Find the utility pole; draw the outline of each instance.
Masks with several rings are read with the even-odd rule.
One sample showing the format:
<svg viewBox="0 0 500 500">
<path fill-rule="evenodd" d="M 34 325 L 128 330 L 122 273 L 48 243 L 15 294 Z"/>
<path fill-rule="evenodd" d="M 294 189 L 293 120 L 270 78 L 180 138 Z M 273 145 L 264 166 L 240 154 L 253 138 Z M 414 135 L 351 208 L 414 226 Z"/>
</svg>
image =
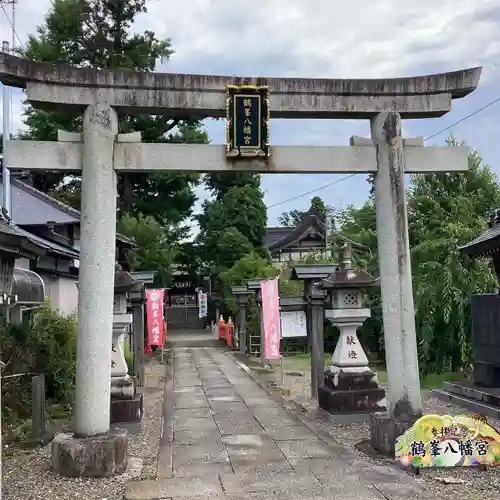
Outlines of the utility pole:
<svg viewBox="0 0 500 500">
<path fill-rule="evenodd" d="M 12 95 L 11 88 L 3 84 L 3 147 L 4 157 L 2 171 L 3 195 L 3 206 L 7 211 L 9 217 L 12 218 L 11 188 L 10 171 L 7 167 L 5 159 L 6 142 L 10 139 L 11 132 L 12 112 Z M 7 53 L 11 52 L 14 53 L 16 44 L 16 35 L 15 25 L 16 5 L 18 0 L 0 0 L 0 7 L 5 15 L 11 27 L 11 44 L 9 48 L 9 41 L 2 41 L 2 51 Z M 6 5 L 11 5 L 12 9 L 10 18 L 5 8 Z"/>
<path fill-rule="evenodd" d="M 3 205 L 7 211 L 10 218 L 12 218 L 11 207 L 11 195 L 10 172 L 6 166 L 5 156 L 7 139 L 10 139 L 12 111 L 11 100 L 11 89 L 3 84 L 3 152 L 2 171 L 3 193 Z M 0 6 L 11 26 L 12 34 L 12 51 L 14 51 L 16 34 L 15 27 L 15 9 L 17 0 L 0 0 Z M 3 446 L 1 437 L 2 433 L 1 419 L 2 415 L 1 406 L 1 392 L 3 363 L 0 362 L 0 500 L 2 496 L 1 487 L 2 483 L 3 451 Z M 3 52 L 9 52 L 9 41 L 2 41 L 1 48 Z M 10 19 L 5 9 L 5 5 L 12 5 L 12 19 Z"/>
<path fill-rule="evenodd" d="M 7 167 L 5 159 L 6 158 L 5 154 L 7 143 L 10 137 L 11 129 L 11 89 L 4 84 L 3 89 L 3 147 L 2 177 L 3 191 L 3 207 L 7 210 L 9 217 L 12 217 L 11 208 L 11 200 L 10 171 Z M 2 52 L 9 52 L 9 41 L 2 41 Z"/>
</svg>

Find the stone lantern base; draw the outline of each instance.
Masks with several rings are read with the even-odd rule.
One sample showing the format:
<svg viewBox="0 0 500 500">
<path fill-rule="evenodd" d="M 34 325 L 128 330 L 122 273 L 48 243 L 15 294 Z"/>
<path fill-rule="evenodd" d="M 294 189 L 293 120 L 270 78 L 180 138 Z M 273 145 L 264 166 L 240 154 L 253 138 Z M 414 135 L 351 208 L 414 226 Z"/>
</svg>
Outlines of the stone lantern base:
<svg viewBox="0 0 500 500">
<path fill-rule="evenodd" d="M 112 380 L 112 392 L 110 406 L 110 424 L 121 423 L 141 423 L 143 414 L 143 395 L 141 391 L 137 389 L 136 378 L 128 376 L 122 379 Z"/>
<path fill-rule="evenodd" d="M 72 434 L 64 433 L 57 434 L 51 444 L 52 464 L 52 469 L 63 477 L 108 477 L 124 473 L 128 463 L 128 439 L 126 431 L 117 429 L 104 435 L 85 438 L 79 438 Z"/>
<path fill-rule="evenodd" d="M 334 414 L 370 413 L 386 411 L 386 407 L 385 390 L 379 387 L 376 374 L 367 368 L 365 371 L 351 371 L 339 368 L 338 370 L 333 371 L 329 369 L 325 371 L 324 385 L 318 387 L 318 399 L 319 407 L 328 412 Z"/>
</svg>

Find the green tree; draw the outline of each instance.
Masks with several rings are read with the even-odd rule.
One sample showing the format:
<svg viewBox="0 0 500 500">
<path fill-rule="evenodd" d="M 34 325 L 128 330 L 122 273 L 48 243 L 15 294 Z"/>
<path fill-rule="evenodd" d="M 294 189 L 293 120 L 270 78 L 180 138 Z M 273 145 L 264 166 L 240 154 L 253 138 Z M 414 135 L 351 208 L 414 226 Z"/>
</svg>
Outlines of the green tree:
<svg viewBox="0 0 500 500">
<path fill-rule="evenodd" d="M 469 154 L 469 170 L 462 173 L 444 173 L 412 176 L 412 185 L 410 190 L 408 206 L 414 277 L 414 292 L 419 343 L 419 356 L 426 371 L 437 372 L 450 369 L 469 368 L 471 349 L 470 313 L 468 303 L 471 294 L 495 291 L 495 278 L 486 261 L 473 261 L 460 254 L 459 247 L 473 240 L 485 227 L 485 218 L 488 213 L 500 205 L 500 189 L 496 176 L 488 166 L 481 166 L 482 160 L 476 151 Z M 458 145 L 452 138 L 448 146 L 453 147 Z"/>
<path fill-rule="evenodd" d="M 120 219 L 118 226 L 118 231 L 124 235 L 134 239 L 138 246 L 137 250 L 133 252 L 132 259 L 132 266 L 134 270 L 152 270 L 157 272 L 155 280 L 155 284 L 165 287 L 169 285 L 173 263 L 178 253 L 178 242 L 185 234 L 183 230 L 176 227 L 162 227 L 157 220 L 150 216 L 139 215 L 138 217 L 133 217 L 127 214 Z"/>
<path fill-rule="evenodd" d="M 250 252 L 239 259 L 229 268 L 220 274 L 220 280 L 222 291 L 224 310 L 224 314 L 229 314 L 235 317 L 238 310 L 238 306 L 235 298 L 231 290 L 231 286 L 241 285 L 245 285 L 245 280 L 257 278 L 275 278 L 278 274 L 278 270 L 271 265 L 268 261 L 255 252 Z M 257 319 L 257 311 L 255 297 L 250 296 L 247 312 L 248 320 L 248 327 L 249 331 L 256 332 L 259 327 Z"/>
<path fill-rule="evenodd" d="M 313 213 L 317 215 L 322 222 L 326 222 L 326 217 L 334 218 L 334 209 L 331 207 L 325 204 L 321 197 L 316 196 L 311 199 L 311 205 L 309 210 L 305 211 L 294 209 L 288 212 L 283 212 L 278 218 L 279 224 L 284 227 L 296 227 L 306 215 Z"/>
<path fill-rule="evenodd" d="M 146 0 L 53 0 L 43 24 L 38 27 L 36 35 L 30 36 L 26 45 L 20 52 L 27 59 L 52 63 L 65 63 L 77 67 L 142 71 L 147 72 L 154 71 L 158 62 L 166 62 L 173 53 L 170 39 L 159 40 L 152 31 L 146 31 L 141 34 L 131 32 L 136 17 L 147 11 Z M 177 221 L 190 215 L 195 198 L 192 190 L 199 180 L 196 174 L 169 174 L 150 175 L 129 174 L 121 176 L 119 189 L 121 196 L 120 208 L 122 213 L 151 215 L 165 223 L 172 220 Z M 119 132 L 140 131 L 144 142 L 208 142 L 208 138 L 197 120 L 181 120 L 160 116 L 141 115 L 120 117 Z M 28 104 L 25 111 L 25 124 L 28 130 L 20 138 L 38 140 L 57 140 L 57 130 L 80 131 L 83 118 L 66 113 L 52 112 L 35 109 Z M 78 179 L 70 183 L 66 182 L 64 174 L 49 172 L 32 174 L 35 187 L 58 196 L 79 208 Z"/>
<path fill-rule="evenodd" d="M 255 249 L 263 256 L 266 255 L 263 246 L 267 223 L 267 215 L 262 193 L 260 189 L 260 176 L 253 174 L 227 174 L 223 173 L 206 177 L 205 181 L 215 198 L 204 202 L 202 213 L 197 217 L 200 227 L 200 232 L 196 239 L 202 254 L 202 259 L 210 268 L 216 284 L 218 280 L 217 276 L 225 270 L 233 266 L 235 262 L 246 254 Z"/>
<path fill-rule="evenodd" d="M 467 369 L 470 361 L 471 337 L 468 301 L 472 294 L 493 291 L 495 287 L 495 280 L 487 261 L 472 261 L 460 253 L 459 247 L 475 238 L 485 227 L 485 218 L 489 212 L 500 205 L 500 187 L 495 175 L 476 152 L 469 154 L 469 171 L 457 173 L 417 174 L 412 176 L 408 196 L 409 229 L 417 332 L 421 372 L 434 372 L 453 369 Z M 378 273 L 374 199 L 369 199 L 362 208 L 349 207 L 340 219 L 341 232 L 370 247 L 371 253 L 360 254 L 358 264 L 374 274 Z M 372 318 L 362 327 L 361 338 L 368 343 L 368 348 L 383 355 L 383 330 L 379 291 L 372 291 L 367 299 L 372 309 Z M 447 140 L 448 147 L 455 147 L 460 144 L 452 137 Z"/>
<path fill-rule="evenodd" d="M 223 197 L 234 187 L 251 187 L 255 189 L 260 189 L 260 175 L 250 172 L 219 172 L 210 175 L 206 175 L 204 179 L 205 183 L 212 194 L 219 198 Z"/>
</svg>

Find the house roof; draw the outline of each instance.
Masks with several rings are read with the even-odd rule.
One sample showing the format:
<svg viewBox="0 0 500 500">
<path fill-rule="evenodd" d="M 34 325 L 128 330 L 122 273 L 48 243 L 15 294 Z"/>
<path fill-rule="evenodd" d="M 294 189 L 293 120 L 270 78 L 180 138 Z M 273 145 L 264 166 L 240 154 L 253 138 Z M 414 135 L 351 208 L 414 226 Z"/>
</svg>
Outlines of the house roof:
<svg viewBox="0 0 500 500">
<path fill-rule="evenodd" d="M 324 241 L 326 231 L 326 227 L 316 214 L 310 212 L 306 214 L 298 225 L 292 228 L 288 227 L 271 227 L 267 228 L 267 233 L 265 237 L 265 246 L 270 250 L 283 249 L 296 244 L 305 238 L 311 233 L 317 235 Z M 359 250 L 368 248 L 351 240 L 340 233 L 333 232 L 339 239 L 350 244 L 354 250 Z"/>
<path fill-rule="evenodd" d="M 13 223 L 19 226 L 44 226 L 51 220 L 57 224 L 80 224 L 81 213 L 72 207 L 58 200 L 15 178 L 11 178 L 11 185 L 12 213 L 10 215 Z M 133 240 L 118 233 L 117 232 L 116 239 L 128 247 L 135 247 L 137 246 Z M 2 182 L 0 180 L 0 201 L 3 197 Z"/>
<path fill-rule="evenodd" d="M 0 214 L 0 250 L 15 255 L 34 259 L 41 255 L 45 255 L 45 249 L 25 236 L 20 228 L 18 228 L 10 223 L 4 216 L 2 211 Z"/>
<path fill-rule="evenodd" d="M 307 214 L 295 228 L 269 228 L 267 233 L 265 242 L 269 250 L 282 249 L 290 246 L 305 238 L 308 234 L 313 233 L 318 235 L 324 240 L 325 227 L 315 214 Z"/>
<path fill-rule="evenodd" d="M 488 229 L 482 233 L 469 243 L 459 248 L 461 252 L 474 258 L 490 255 L 500 251 L 500 209 L 496 209 L 490 214 L 488 222 Z"/>
<path fill-rule="evenodd" d="M 43 238 L 37 235 L 31 233 L 21 228 L 17 228 L 18 232 L 27 238 L 32 242 L 42 248 L 48 253 L 54 253 L 58 255 L 62 255 L 69 258 L 74 259 L 79 259 L 79 251 L 72 247 L 60 244 Z"/>
</svg>

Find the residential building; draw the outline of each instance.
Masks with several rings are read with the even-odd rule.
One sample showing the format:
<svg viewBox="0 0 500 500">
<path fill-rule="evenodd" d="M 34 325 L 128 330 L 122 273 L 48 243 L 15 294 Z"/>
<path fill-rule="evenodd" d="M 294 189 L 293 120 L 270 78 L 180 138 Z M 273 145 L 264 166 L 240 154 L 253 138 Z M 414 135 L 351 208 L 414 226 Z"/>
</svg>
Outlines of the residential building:
<svg viewBox="0 0 500 500">
<path fill-rule="evenodd" d="M 78 303 L 78 289 L 76 285 L 78 280 L 80 239 L 80 212 L 73 208 L 51 197 L 17 178 L 11 177 L 11 185 L 12 212 L 10 216 L 12 221 L 23 235 L 27 237 L 35 244 L 45 249 L 45 254 L 36 259 L 19 258 L 16 262 L 16 267 L 28 269 L 37 273 L 44 281 L 46 297 L 50 298 L 53 305 L 63 313 L 68 314 L 76 312 Z M 117 261 L 127 270 L 126 250 L 136 247 L 134 242 L 128 238 L 117 234 Z M 0 182 L 0 192 L 3 192 L 3 188 Z"/>
</svg>

